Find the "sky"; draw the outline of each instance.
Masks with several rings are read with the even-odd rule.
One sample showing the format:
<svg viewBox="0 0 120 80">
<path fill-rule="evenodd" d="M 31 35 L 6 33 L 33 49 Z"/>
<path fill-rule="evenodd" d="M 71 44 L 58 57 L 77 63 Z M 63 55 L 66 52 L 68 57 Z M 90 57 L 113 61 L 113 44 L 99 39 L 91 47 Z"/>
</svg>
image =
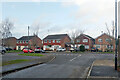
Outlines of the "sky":
<svg viewBox="0 0 120 80">
<path fill-rule="evenodd" d="M 7 18 L 8 18 L 14 23 L 14 27 L 12 31 L 13 36 L 17 38 L 19 38 L 23 36 L 27 36 L 27 29 L 29 25 L 30 27 L 30 35 L 33 35 L 34 31 L 39 31 L 39 32 L 38 36 L 42 39 L 48 35 L 57 34 L 70 34 L 72 31 L 77 30 L 82 30 L 86 31 L 83 33 L 95 38 L 103 33 L 102 32 L 107 32 L 105 23 L 107 23 L 108 26 L 111 31 L 112 27 L 112 21 L 114 21 L 114 10 L 115 10 L 114 0 L 3 0 L 1 4 L 0 2 L 0 7 L 1 5 L 0 11 L 2 11 L 2 13 L 0 16 L 0 18 L 1 16 L 3 21 Z M 39 28 L 38 30 L 38 26 L 39 24 Z"/>
</svg>

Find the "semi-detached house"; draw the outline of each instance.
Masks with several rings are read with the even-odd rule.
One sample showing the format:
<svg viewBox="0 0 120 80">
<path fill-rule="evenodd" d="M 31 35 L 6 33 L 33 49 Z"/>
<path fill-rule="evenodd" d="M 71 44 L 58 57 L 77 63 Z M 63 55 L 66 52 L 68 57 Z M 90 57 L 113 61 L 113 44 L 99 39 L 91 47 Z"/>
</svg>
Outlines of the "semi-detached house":
<svg viewBox="0 0 120 80">
<path fill-rule="evenodd" d="M 71 42 L 71 41 L 70 37 L 66 34 L 57 34 L 55 35 L 49 35 L 43 39 L 43 49 L 46 50 L 56 50 L 58 48 L 63 47 L 61 48 L 66 48 L 67 51 L 68 49 L 66 45 L 66 43 Z"/>
<path fill-rule="evenodd" d="M 82 34 L 76 38 L 75 41 L 75 47 L 79 48 L 81 45 L 84 45 L 86 50 L 91 50 L 91 49 L 93 46 L 95 42 L 95 40 L 91 37 L 87 35 L 83 34 Z"/>
</svg>

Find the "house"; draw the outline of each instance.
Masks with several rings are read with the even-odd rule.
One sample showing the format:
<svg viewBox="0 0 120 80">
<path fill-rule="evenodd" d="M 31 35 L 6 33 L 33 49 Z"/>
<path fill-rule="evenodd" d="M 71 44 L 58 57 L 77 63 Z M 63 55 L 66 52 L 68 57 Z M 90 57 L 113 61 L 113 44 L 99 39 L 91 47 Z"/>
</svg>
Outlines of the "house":
<svg viewBox="0 0 120 80">
<path fill-rule="evenodd" d="M 67 45 L 66 47 L 66 43 L 71 42 L 71 41 L 70 37 L 66 34 L 58 34 L 54 35 L 49 35 L 43 39 L 43 49 L 46 50 L 56 50 L 58 48 L 63 47 L 61 48 L 66 48 L 68 51 Z"/>
<path fill-rule="evenodd" d="M 103 51 L 110 50 L 110 49 L 114 51 L 115 49 L 115 41 L 114 37 L 107 35 L 109 34 L 103 33 L 102 35 L 98 36 L 95 40 L 95 45 L 94 46 L 101 51 Z"/>
<path fill-rule="evenodd" d="M 18 40 L 14 37 L 8 37 L 10 38 L 3 39 L 2 44 L 4 47 L 14 49 L 16 48 L 16 40 Z"/>
<path fill-rule="evenodd" d="M 81 45 L 84 45 L 86 50 L 91 50 L 92 46 L 93 48 L 94 43 L 94 39 L 91 37 L 87 35 L 83 34 L 82 34 L 76 38 L 75 41 L 75 47 L 79 48 Z"/>
<path fill-rule="evenodd" d="M 29 36 L 24 36 L 18 39 L 17 40 L 16 49 L 18 50 L 22 50 L 24 48 L 28 48 L 28 47 L 32 49 L 35 49 L 35 47 L 39 47 L 42 48 L 42 41 L 38 36 L 34 35 L 35 36 L 31 36 L 27 37 Z"/>
</svg>

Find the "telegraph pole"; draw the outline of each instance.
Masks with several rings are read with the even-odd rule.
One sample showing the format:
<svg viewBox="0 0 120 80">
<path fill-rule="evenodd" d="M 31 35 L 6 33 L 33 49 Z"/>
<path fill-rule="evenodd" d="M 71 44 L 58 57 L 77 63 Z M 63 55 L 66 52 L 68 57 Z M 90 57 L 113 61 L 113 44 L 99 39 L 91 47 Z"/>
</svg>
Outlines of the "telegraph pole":
<svg viewBox="0 0 120 80">
<path fill-rule="evenodd" d="M 28 27 L 28 49 L 29 47 L 29 25 Z"/>
<path fill-rule="evenodd" d="M 117 0 L 115 0 L 115 70 L 117 70 Z"/>
</svg>

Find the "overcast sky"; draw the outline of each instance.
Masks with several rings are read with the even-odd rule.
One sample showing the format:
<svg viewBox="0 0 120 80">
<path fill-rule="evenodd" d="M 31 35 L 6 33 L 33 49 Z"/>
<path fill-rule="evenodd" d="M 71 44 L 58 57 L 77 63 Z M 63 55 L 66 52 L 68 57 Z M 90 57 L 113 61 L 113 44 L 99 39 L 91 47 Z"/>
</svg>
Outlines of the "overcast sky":
<svg viewBox="0 0 120 80">
<path fill-rule="evenodd" d="M 107 23 L 110 29 L 112 28 L 112 22 L 114 19 L 114 1 L 116 0 L 3 0 L 1 5 L 0 3 L 0 6 L 2 6 L 2 21 L 3 20 L 7 18 L 9 18 L 15 25 L 14 24 L 14 29 L 12 30 L 13 36 L 19 38 L 22 36 L 26 36 L 27 34 L 27 26 L 30 26 L 30 34 L 32 35 L 35 29 L 36 31 L 37 29 L 36 25 L 37 26 L 39 23 L 40 27 L 39 32 L 39 36 L 42 40 L 46 35 L 51 34 L 60 34 L 69 33 L 73 30 L 85 30 L 85 34 L 89 35 L 94 38 L 95 38 L 100 35 L 101 35 L 101 31 L 106 32 L 106 27 L 105 23 Z"/>
</svg>

